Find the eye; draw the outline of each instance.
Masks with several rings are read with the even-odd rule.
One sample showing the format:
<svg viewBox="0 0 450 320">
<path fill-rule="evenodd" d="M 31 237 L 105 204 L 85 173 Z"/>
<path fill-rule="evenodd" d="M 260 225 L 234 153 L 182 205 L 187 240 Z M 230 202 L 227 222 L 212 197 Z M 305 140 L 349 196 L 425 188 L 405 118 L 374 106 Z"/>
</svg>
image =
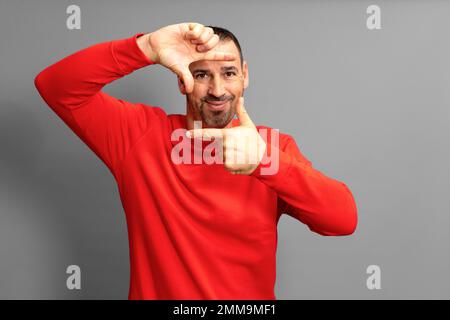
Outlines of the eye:
<svg viewBox="0 0 450 320">
<path fill-rule="evenodd" d="M 206 73 L 199 73 L 195 75 L 195 78 L 198 79 L 203 79 L 207 76 Z"/>
<path fill-rule="evenodd" d="M 227 77 L 235 76 L 236 74 L 236 73 L 232 71 L 229 71 L 225 73 Z"/>
</svg>

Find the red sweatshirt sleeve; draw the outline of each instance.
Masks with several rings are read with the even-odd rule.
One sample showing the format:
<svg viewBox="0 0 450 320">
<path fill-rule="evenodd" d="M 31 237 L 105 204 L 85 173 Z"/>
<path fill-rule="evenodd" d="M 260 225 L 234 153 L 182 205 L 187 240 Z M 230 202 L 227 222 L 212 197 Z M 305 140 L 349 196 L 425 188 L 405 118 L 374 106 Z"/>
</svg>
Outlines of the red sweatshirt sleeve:
<svg viewBox="0 0 450 320">
<path fill-rule="evenodd" d="M 261 174 L 261 168 L 271 166 L 267 164 L 260 164 L 251 175 L 259 179 L 277 192 L 279 199 L 279 212 L 286 213 L 304 223 L 313 231 L 324 236 L 338 236 L 351 234 L 355 231 L 357 223 L 357 210 L 355 201 L 351 192 L 344 183 L 328 177 L 314 168 L 311 163 L 300 151 L 293 138 L 288 135 L 280 135 L 279 148 L 271 144 L 269 139 L 267 145 L 268 154 L 274 154 L 274 148 L 278 148 L 279 156 L 279 168 L 276 174 L 266 175 Z"/>
<path fill-rule="evenodd" d="M 83 141 L 95 152 L 114 174 L 116 167 L 137 140 L 151 127 L 152 123 L 165 113 L 161 108 L 132 103 L 115 98 L 101 91 L 105 85 L 140 68 L 153 64 L 138 47 L 136 39 L 144 33 L 138 33 L 132 37 L 96 44 L 68 56 L 41 71 L 35 78 L 35 85 L 40 94 L 47 104 L 75 133 Z"/>
</svg>

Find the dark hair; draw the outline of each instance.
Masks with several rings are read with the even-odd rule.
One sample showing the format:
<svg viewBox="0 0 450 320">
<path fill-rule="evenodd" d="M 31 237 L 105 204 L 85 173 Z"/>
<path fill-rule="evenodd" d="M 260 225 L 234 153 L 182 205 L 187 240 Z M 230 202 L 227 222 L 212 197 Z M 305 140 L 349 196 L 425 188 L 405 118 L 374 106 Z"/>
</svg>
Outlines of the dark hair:
<svg viewBox="0 0 450 320">
<path fill-rule="evenodd" d="M 239 52 L 241 63 L 241 67 L 243 67 L 243 56 L 241 47 L 238 40 L 232 32 L 224 28 L 219 27 L 215 26 L 205 26 L 213 29 L 214 33 L 218 35 L 220 41 L 226 41 L 230 40 L 233 41 L 237 48 Z"/>
</svg>

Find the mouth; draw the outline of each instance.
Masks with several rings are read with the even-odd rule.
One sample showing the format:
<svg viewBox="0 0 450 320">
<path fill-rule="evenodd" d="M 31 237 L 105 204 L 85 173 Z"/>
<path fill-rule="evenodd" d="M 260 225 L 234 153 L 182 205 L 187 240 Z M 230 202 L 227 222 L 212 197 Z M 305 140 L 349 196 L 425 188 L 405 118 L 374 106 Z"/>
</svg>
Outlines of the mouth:
<svg viewBox="0 0 450 320">
<path fill-rule="evenodd" d="M 228 100 L 226 101 L 206 101 L 206 102 L 208 106 L 211 110 L 220 111 L 225 109 L 229 101 Z"/>
</svg>

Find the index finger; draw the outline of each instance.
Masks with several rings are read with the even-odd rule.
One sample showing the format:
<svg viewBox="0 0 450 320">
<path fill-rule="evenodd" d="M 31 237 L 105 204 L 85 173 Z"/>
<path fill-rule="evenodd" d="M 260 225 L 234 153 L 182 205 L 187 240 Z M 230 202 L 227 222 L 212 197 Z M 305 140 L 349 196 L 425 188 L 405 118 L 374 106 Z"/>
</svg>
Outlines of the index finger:
<svg viewBox="0 0 450 320">
<path fill-rule="evenodd" d="M 236 60 L 237 57 L 236 54 L 229 52 L 221 52 L 213 51 L 209 51 L 205 53 L 203 57 L 204 60 L 219 60 L 232 61 Z"/>
</svg>

